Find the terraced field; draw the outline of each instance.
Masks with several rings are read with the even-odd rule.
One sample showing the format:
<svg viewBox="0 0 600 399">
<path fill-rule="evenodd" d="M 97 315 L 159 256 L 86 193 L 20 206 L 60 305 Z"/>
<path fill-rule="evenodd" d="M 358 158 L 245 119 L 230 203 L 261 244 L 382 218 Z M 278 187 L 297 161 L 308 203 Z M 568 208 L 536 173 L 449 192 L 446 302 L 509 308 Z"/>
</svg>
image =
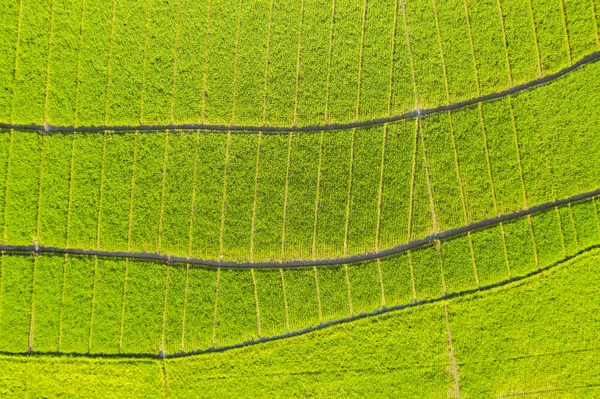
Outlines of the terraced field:
<svg viewBox="0 0 600 399">
<path fill-rule="evenodd" d="M 41 396 L 68 394 L 122 396 L 114 386 L 138 396 L 254 396 L 328 396 L 479 397 L 539 394 L 595 395 L 594 367 L 574 378 L 571 371 L 595 357 L 595 330 L 579 326 L 599 311 L 593 296 L 600 238 L 599 120 L 600 90 L 599 5 L 593 1 L 505 0 L 497 1 L 413 0 L 352 2 L 347 0 L 250 1 L 18 0 L 0 6 L 0 250 L 0 361 L 15 372 L 0 374 L 2 394 Z M 494 365 L 533 354 L 552 354 L 541 372 L 529 360 L 518 363 L 522 374 Z M 557 337 L 566 331 L 566 352 L 556 355 Z M 562 315 L 554 294 L 573 315 Z M 532 325 L 545 331 L 529 341 Z M 89 381 L 86 394 L 73 377 Z M 555 330 L 543 314 L 559 318 Z M 525 376 L 535 372 L 539 377 L 537 386 Z M 494 376 L 475 378 L 492 369 Z"/>
</svg>

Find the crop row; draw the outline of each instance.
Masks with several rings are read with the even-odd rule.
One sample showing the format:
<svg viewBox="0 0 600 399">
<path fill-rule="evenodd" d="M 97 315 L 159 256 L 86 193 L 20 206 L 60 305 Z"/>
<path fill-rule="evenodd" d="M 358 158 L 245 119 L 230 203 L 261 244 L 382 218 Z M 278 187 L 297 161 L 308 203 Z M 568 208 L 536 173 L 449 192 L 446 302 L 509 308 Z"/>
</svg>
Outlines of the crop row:
<svg viewBox="0 0 600 399">
<path fill-rule="evenodd" d="M 591 65 L 580 72 L 530 92 L 447 113 L 375 127 L 343 131 L 275 134 L 190 132 L 117 132 L 38 135 L 30 132 L 8 131 L 0 132 L 0 155 L 8 161 L 0 166 L 0 181 L 5 182 L 0 194 L 0 226 L 5 244 L 29 245 L 33 242 L 47 246 L 159 253 L 200 258 L 242 261 L 313 259 L 368 252 L 386 248 L 441 231 L 599 188 L 595 161 L 600 155 L 595 118 L 599 99 L 588 94 L 598 90 L 598 65 Z"/>
<path fill-rule="evenodd" d="M 381 309 L 439 297 L 446 293 L 456 293 L 491 285 L 531 273 L 600 243 L 597 202 L 598 197 L 534 215 L 530 223 L 524 218 L 504 223 L 504 238 L 499 225 L 489 228 L 387 258 L 345 266 L 287 269 L 255 270 L 208 269 L 183 265 L 167 265 L 149 262 L 78 256 L 40 255 L 35 257 L 6 253 L 2 254 L 0 302 L 0 350 L 9 352 L 54 351 L 81 353 L 148 353 L 190 351 L 237 344 L 254 339 L 284 334 L 327 322 Z M 568 215 L 561 223 L 558 215 Z"/>
<path fill-rule="evenodd" d="M 0 120 L 5 123 L 49 123 L 66 126 L 189 123 L 291 126 L 371 119 L 404 112 L 415 107 L 432 107 L 503 89 L 564 67 L 599 48 L 595 3 L 575 0 L 504 0 L 497 2 L 446 0 L 401 0 L 382 2 L 339 0 L 306 0 L 293 5 L 274 0 L 197 2 L 192 0 L 42 1 L 25 0 L 4 5 L 0 25 Z"/>
</svg>

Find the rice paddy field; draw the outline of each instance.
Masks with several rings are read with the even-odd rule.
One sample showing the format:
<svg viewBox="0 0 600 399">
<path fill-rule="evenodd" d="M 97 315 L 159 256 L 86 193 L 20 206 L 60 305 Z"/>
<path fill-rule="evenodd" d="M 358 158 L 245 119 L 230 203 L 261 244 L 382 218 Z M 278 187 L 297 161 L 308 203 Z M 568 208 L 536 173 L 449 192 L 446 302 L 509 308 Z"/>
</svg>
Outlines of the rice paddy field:
<svg viewBox="0 0 600 399">
<path fill-rule="evenodd" d="M 600 281 L 600 127 L 600 3 L 596 0 L 293 0 L 5 0 L 0 9 L 0 395 L 10 397 L 504 397 L 600 397 L 598 285 Z"/>
</svg>

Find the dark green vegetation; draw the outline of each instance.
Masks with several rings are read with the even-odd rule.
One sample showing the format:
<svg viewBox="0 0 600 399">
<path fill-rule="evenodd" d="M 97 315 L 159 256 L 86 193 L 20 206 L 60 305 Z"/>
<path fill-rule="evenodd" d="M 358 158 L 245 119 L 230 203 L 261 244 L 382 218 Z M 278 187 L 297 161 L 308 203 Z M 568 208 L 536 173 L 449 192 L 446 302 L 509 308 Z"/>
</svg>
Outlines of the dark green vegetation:
<svg viewBox="0 0 600 399">
<path fill-rule="evenodd" d="M 102 359 L 1 356 L 0 393 L 9 397 L 35 396 L 74 395 L 112 397 L 180 397 L 263 396 L 275 391 L 285 396 L 324 396 L 445 397 L 455 389 L 454 368 L 449 353 L 453 351 L 457 366 L 462 397 L 492 397 L 538 393 L 542 397 L 572 396 L 593 398 L 599 394 L 595 380 L 598 373 L 597 346 L 599 323 L 596 306 L 590 302 L 600 281 L 600 252 L 594 250 L 545 272 L 497 289 L 378 316 L 284 340 L 190 358 L 168 360 Z"/>
<path fill-rule="evenodd" d="M 559 70 L 598 48 L 597 4 L 591 1 L 506 0 L 500 1 L 413 0 L 407 1 L 298 0 L 291 4 L 278 0 L 227 1 L 157 0 L 77 0 L 9 0 L 2 5 L 0 37 L 0 121 L 7 123 L 45 123 L 68 126 L 192 123 L 287 126 L 363 120 L 399 114 L 416 107 L 425 108 L 489 93 Z"/>
</svg>

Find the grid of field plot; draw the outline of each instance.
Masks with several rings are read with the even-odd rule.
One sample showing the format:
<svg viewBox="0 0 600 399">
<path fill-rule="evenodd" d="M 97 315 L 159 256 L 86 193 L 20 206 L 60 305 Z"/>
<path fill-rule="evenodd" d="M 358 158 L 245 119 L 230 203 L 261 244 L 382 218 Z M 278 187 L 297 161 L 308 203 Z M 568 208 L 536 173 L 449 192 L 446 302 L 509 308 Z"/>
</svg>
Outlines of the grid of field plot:
<svg viewBox="0 0 600 399">
<path fill-rule="evenodd" d="M 109 131 L 42 134 L 8 129 L 0 132 L 0 150 L 7 160 L 0 168 L 5 190 L 0 190 L 3 243 L 132 252 L 146 252 L 213 260 L 238 261 L 281 261 L 331 258 L 378 251 L 432 234 L 593 190 L 600 186 L 594 160 L 600 158 L 600 149 L 593 124 L 599 97 L 587 95 L 588 90 L 599 91 L 599 64 L 591 64 L 548 85 L 500 99 L 455 110 L 367 128 L 326 131 L 283 133 L 196 131 Z"/>
<path fill-rule="evenodd" d="M 504 0 L 500 1 L 415 0 L 401 1 L 302 0 L 290 3 L 279 0 L 221 1 L 163 0 L 70 1 L 64 0 L 11 0 L 3 6 L 0 35 L 0 122 L 69 126 L 191 123 L 284 126 L 347 122 L 380 118 L 418 108 L 428 108 L 505 89 L 569 65 L 598 48 L 597 11 L 591 1 Z"/>
</svg>

